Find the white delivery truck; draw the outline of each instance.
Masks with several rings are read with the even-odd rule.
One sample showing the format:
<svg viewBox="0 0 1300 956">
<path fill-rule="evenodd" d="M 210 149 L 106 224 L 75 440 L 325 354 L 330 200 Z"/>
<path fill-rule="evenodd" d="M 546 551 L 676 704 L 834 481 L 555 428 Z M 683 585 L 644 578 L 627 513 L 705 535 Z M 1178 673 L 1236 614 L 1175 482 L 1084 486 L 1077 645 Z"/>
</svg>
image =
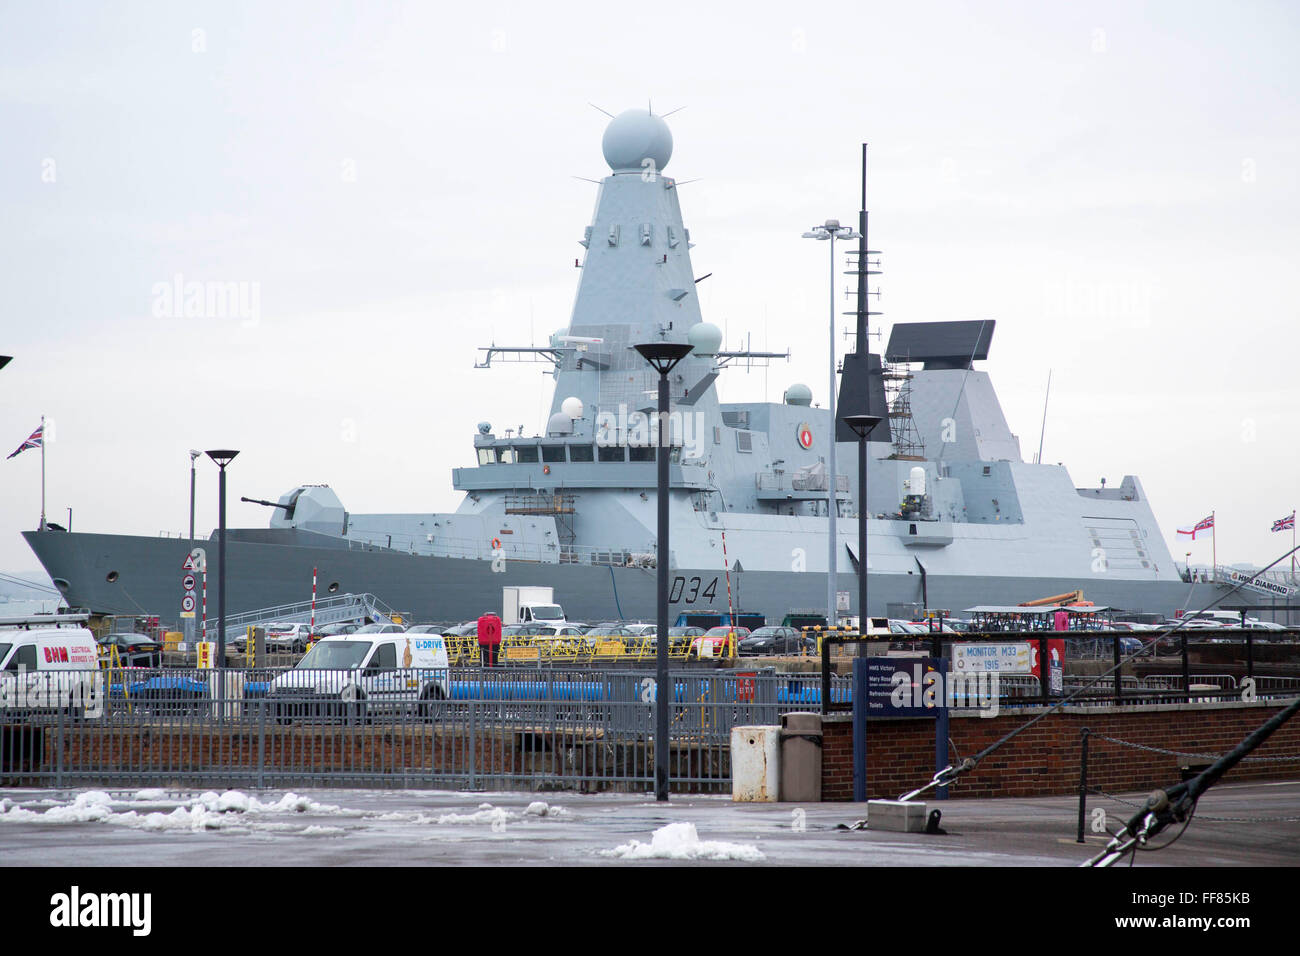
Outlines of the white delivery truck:
<svg viewBox="0 0 1300 956">
<path fill-rule="evenodd" d="M 567 624 L 563 608 L 553 600 L 553 588 L 538 586 L 503 587 L 503 606 L 502 623 L 507 626 L 517 624 L 542 623 L 552 625 Z"/>
<path fill-rule="evenodd" d="M 40 616 L 0 618 L 0 719 L 11 719 L 65 710 L 69 715 L 99 717 L 102 713 L 104 688 L 98 661 L 98 646 L 91 631 L 84 626 L 86 615 Z"/>
<path fill-rule="evenodd" d="M 267 692 L 272 704 L 271 713 L 283 720 L 298 716 L 364 718 L 369 713 L 416 707 L 422 713 L 431 714 L 439 701 L 449 698 L 450 692 L 448 655 L 443 635 L 427 633 L 359 633 L 321 637 L 293 669 L 273 679 Z"/>
</svg>

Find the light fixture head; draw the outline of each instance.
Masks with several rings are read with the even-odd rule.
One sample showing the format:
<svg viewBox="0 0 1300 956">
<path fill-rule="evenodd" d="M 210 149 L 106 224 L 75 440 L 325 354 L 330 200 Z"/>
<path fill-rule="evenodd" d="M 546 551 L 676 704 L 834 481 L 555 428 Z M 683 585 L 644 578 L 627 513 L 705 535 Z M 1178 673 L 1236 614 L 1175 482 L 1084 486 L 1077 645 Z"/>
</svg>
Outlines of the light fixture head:
<svg viewBox="0 0 1300 956">
<path fill-rule="evenodd" d="M 205 453 L 220 467 L 223 468 L 227 465 L 239 454 L 239 450 L 219 450 L 209 450 Z"/>
<path fill-rule="evenodd" d="M 866 438 L 870 433 L 883 419 L 879 416 L 859 414 L 855 415 L 844 415 L 841 419 L 860 438 Z"/>
<path fill-rule="evenodd" d="M 634 346 L 646 361 L 662 375 L 666 375 L 684 358 L 693 350 L 693 346 L 683 343 L 654 342 Z"/>
</svg>

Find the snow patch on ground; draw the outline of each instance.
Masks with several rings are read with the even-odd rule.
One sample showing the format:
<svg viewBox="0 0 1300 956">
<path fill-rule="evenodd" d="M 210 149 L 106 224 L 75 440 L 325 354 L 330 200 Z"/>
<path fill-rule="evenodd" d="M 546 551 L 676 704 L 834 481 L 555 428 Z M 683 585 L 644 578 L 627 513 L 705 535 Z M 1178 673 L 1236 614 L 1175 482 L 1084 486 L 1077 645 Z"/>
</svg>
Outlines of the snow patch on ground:
<svg viewBox="0 0 1300 956">
<path fill-rule="evenodd" d="M 144 789 L 117 799 L 102 791 L 89 791 L 79 794 L 71 801 L 57 801 L 43 812 L 27 809 L 6 798 L 0 801 L 0 822 L 69 823 L 86 823 L 97 822 L 149 831 L 246 829 L 258 825 L 251 819 L 284 814 L 308 813 L 319 814 L 353 814 L 334 805 L 322 804 L 291 792 L 286 793 L 278 799 L 265 802 L 240 790 L 211 791 L 186 799 L 168 800 L 166 790 Z M 174 802 L 178 804 L 168 811 L 143 812 L 131 806 L 142 804 L 167 804 Z M 271 824 L 259 824 L 269 828 Z"/>
<path fill-rule="evenodd" d="M 701 840 L 693 823 L 672 823 L 654 831 L 649 845 L 635 840 L 611 850 L 600 851 L 603 856 L 632 860 L 657 859 L 759 862 L 765 859 L 764 854 L 752 845 Z"/>
<path fill-rule="evenodd" d="M 302 836 L 340 836 L 345 835 L 346 831 L 343 827 L 332 826 L 310 825 L 300 832 Z"/>
</svg>

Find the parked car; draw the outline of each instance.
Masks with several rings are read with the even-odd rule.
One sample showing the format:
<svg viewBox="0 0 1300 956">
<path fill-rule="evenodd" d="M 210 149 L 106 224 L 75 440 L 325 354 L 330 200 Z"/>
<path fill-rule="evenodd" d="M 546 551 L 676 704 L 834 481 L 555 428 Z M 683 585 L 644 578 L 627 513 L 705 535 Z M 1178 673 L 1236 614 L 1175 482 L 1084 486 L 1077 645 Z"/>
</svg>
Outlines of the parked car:
<svg viewBox="0 0 1300 956">
<path fill-rule="evenodd" d="M 367 634 L 365 635 L 378 634 L 391 634 L 404 633 L 406 629 L 399 625 L 388 623 L 372 623 L 360 627 L 352 633 L 356 635 Z"/>
<path fill-rule="evenodd" d="M 797 654 L 807 647 L 807 641 L 798 630 L 792 627 L 778 626 L 765 626 L 755 630 L 747 637 L 738 643 L 738 656 L 752 656 Z"/>
<path fill-rule="evenodd" d="M 312 640 L 318 639 L 331 636 L 341 636 L 353 633 L 361 627 L 361 624 L 354 622 L 346 622 L 327 625 L 319 627 L 316 630 L 311 636 Z"/>
<path fill-rule="evenodd" d="M 305 652 L 310 638 L 310 625 L 305 623 L 272 623 L 265 626 L 265 645 L 268 652 L 275 651 L 287 651 L 295 653 Z M 246 639 L 236 641 L 242 645 L 246 643 Z"/>
<path fill-rule="evenodd" d="M 590 639 L 617 638 L 627 638 L 633 636 L 632 631 L 626 626 L 615 623 L 605 623 L 593 627 L 587 630 L 584 636 Z"/>
<path fill-rule="evenodd" d="M 688 649 L 695 638 L 705 635 L 705 628 L 692 626 L 669 627 L 669 647 L 672 652 L 684 651 Z M 656 629 L 652 627 L 651 631 L 633 640 L 637 647 L 653 652 L 657 652 L 658 643 Z"/>
<path fill-rule="evenodd" d="M 737 646 L 752 633 L 745 627 L 724 625 L 711 628 L 702 635 L 692 640 L 691 648 L 698 656 L 705 657 L 716 656 L 725 653 L 729 639 L 734 641 Z"/>
<path fill-rule="evenodd" d="M 476 637 L 478 632 L 477 625 L 477 621 L 471 621 L 458 625 L 444 628 L 441 632 L 445 637 Z"/>
<path fill-rule="evenodd" d="M 112 633 L 97 640 L 98 644 L 107 654 L 109 647 L 115 647 L 121 664 L 125 666 L 161 666 L 163 644 L 145 635 L 133 633 Z"/>
</svg>

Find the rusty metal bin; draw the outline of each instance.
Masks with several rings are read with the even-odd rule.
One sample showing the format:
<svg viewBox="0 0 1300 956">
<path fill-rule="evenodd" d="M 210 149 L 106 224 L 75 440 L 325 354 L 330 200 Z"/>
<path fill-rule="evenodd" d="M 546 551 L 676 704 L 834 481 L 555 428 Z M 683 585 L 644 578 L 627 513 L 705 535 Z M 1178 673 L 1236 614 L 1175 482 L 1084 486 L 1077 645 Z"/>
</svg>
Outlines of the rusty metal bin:
<svg viewBox="0 0 1300 956">
<path fill-rule="evenodd" d="M 792 712 L 782 715 L 780 736 L 781 756 L 781 801 L 786 802 L 820 802 L 822 790 L 822 757 L 823 735 L 821 714 L 809 712 Z"/>
</svg>

